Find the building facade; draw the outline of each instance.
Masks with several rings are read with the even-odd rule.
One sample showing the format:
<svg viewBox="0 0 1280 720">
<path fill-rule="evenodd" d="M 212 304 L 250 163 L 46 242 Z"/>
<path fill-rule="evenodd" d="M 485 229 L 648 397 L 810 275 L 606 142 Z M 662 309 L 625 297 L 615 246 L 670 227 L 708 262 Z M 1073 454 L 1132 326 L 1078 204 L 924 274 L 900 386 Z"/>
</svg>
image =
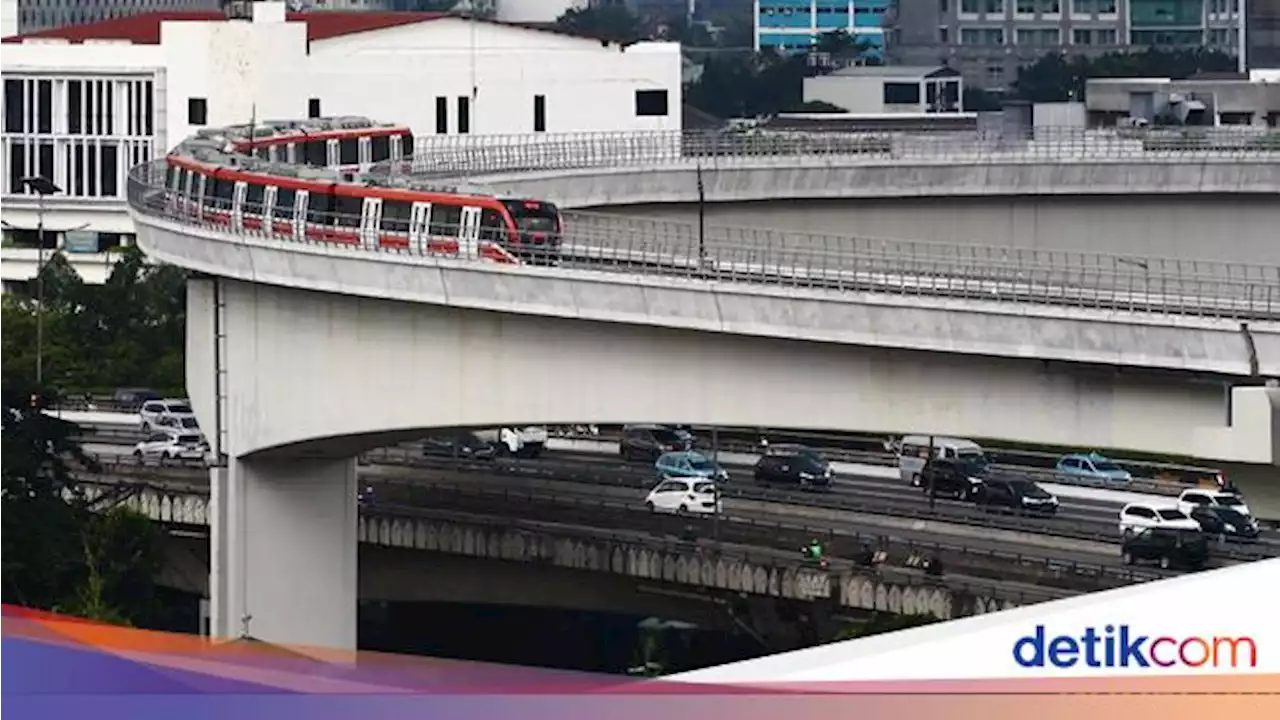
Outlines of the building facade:
<svg viewBox="0 0 1280 720">
<path fill-rule="evenodd" d="M 868 55 L 881 56 L 885 48 L 884 21 L 893 0 L 754 0 L 754 46 L 757 51 L 771 49 L 787 52 L 806 51 L 826 33 L 842 31 L 869 48 Z"/>
<path fill-rule="evenodd" d="M 220 0 L 92 0 L 2 0 L 4 6 L 2 36 L 7 36 L 38 31 L 75 24 L 84 24 L 145 13 L 161 11 L 190 10 L 217 10 L 220 6 Z"/>
<path fill-rule="evenodd" d="M 962 70 L 970 84 L 992 90 L 1006 89 L 1017 78 L 1017 69 L 1050 52 L 1095 56 L 1112 51 L 1145 47 L 1168 48 L 1212 48 L 1235 54 L 1239 44 L 1240 0 L 896 0 L 887 22 L 889 60 L 906 64 L 946 63 Z"/>
<path fill-rule="evenodd" d="M 37 175 L 51 179 L 62 191 L 45 200 L 45 225 L 53 236 L 72 229 L 98 233 L 103 245 L 113 244 L 133 232 L 124 205 L 128 169 L 162 154 L 202 128 L 248 122 L 253 118 L 284 119 L 357 114 L 410 125 L 417 135 L 557 133 L 599 131 L 680 130 L 682 59 L 678 43 L 642 42 L 623 48 L 597 40 L 500 23 L 426 14 L 316 12 L 293 15 L 279 2 L 254 3 L 252 20 L 228 20 L 220 13 L 150 14 L 5 39 L 3 54 L 4 125 L 0 141 L 0 193 L 4 201 L 7 240 L 31 242 L 37 222 L 37 200 L 22 187 L 21 178 Z"/>
</svg>

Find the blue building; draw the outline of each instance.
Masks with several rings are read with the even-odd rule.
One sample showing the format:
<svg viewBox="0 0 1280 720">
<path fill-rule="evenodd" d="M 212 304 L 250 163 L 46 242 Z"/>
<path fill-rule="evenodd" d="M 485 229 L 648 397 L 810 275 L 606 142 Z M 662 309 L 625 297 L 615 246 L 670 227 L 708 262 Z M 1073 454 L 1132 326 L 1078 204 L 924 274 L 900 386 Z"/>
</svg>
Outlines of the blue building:
<svg viewBox="0 0 1280 720">
<path fill-rule="evenodd" d="M 754 42 L 756 50 L 775 48 L 790 52 L 808 49 L 824 33 L 841 30 L 871 47 L 869 54 L 882 57 L 884 45 L 884 19 L 892 0 L 755 0 Z"/>
</svg>

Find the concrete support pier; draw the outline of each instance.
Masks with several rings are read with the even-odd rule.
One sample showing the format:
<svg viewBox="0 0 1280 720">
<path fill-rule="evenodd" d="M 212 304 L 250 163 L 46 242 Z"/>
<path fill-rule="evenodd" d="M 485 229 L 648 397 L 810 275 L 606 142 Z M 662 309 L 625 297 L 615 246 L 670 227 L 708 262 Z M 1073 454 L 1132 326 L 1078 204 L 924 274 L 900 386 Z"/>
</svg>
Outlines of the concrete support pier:
<svg viewBox="0 0 1280 720">
<path fill-rule="evenodd" d="M 245 635 L 267 642 L 320 649 L 355 650 L 357 638 L 357 499 L 355 459 L 232 459 L 230 467 L 211 470 L 211 561 L 212 633 L 216 638 L 230 639 Z"/>
</svg>

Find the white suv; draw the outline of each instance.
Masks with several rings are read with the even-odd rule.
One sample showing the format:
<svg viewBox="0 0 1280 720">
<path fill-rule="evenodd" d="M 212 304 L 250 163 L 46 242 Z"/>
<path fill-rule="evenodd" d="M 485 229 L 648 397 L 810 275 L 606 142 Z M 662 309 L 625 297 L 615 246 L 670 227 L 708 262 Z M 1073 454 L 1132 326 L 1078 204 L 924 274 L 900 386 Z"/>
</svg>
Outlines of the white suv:
<svg viewBox="0 0 1280 720">
<path fill-rule="evenodd" d="M 1251 517 L 1250 510 L 1239 494 L 1218 490 L 1196 489 L 1189 489 L 1182 492 L 1178 500 L 1178 508 L 1189 515 L 1197 506 L 1217 506 L 1231 509 L 1247 517 Z"/>
<path fill-rule="evenodd" d="M 151 400 L 144 403 L 139 412 L 141 428 L 144 433 L 150 432 L 153 428 L 169 426 L 177 428 L 177 418 L 189 416 L 194 420 L 193 411 L 189 402 L 185 400 L 171 399 Z"/>
<path fill-rule="evenodd" d="M 714 482 L 700 478 L 673 478 L 664 480 L 651 491 L 646 499 L 645 504 L 650 511 L 698 514 L 718 514 L 722 507 Z"/>
<path fill-rule="evenodd" d="M 1197 531 L 1201 529 L 1200 524 L 1176 506 L 1136 502 L 1123 506 L 1119 516 L 1119 528 L 1122 535 L 1129 536 L 1145 528 L 1160 528 Z"/>
<path fill-rule="evenodd" d="M 133 452 L 134 457 L 141 461 L 154 457 L 162 461 L 179 460 L 203 460 L 209 448 L 199 433 L 185 433 L 164 429 L 160 429 L 150 433 L 147 437 L 136 445 Z"/>
</svg>

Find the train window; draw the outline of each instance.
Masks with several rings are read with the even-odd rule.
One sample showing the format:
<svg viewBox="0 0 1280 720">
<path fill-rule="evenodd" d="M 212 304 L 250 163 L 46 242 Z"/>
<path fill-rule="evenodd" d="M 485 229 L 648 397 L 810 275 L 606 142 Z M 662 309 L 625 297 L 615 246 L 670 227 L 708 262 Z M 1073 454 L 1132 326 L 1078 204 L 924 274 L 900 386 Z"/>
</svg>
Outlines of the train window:
<svg viewBox="0 0 1280 720">
<path fill-rule="evenodd" d="M 336 196 L 333 203 L 334 211 L 334 224 L 345 227 L 360 227 L 361 219 L 363 208 L 363 199 L 355 197 Z"/>
<path fill-rule="evenodd" d="M 292 189 L 282 188 L 277 188 L 275 203 L 272 214 L 274 219 L 291 220 L 293 215 L 296 198 L 296 191 Z"/>
<path fill-rule="evenodd" d="M 263 208 L 265 186 L 251 183 L 247 185 L 243 211 L 255 214 L 262 214 Z"/>
<path fill-rule="evenodd" d="M 414 137 L 412 133 L 406 133 L 401 136 L 401 154 L 406 157 L 412 155 L 414 144 Z"/>
<path fill-rule="evenodd" d="M 234 182 L 215 178 L 206 181 L 213 183 L 209 192 L 210 199 L 209 206 L 220 209 L 230 209 L 234 190 Z"/>
<path fill-rule="evenodd" d="M 499 241 L 504 240 L 506 235 L 506 225 L 504 217 L 496 210 L 486 208 L 482 211 L 481 218 L 481 237 L 486 240 Z"/>
<path fill-rule="evenodd" d="M 407 234 L 409 230 L 412 207 L 411 203 L 404 201 L 385 201 L 383 205 L 381 227 L 383 231 L 390 233 L 402 233 Z"/>
<path fill-rule="evenodd" d="M 322 167 L 328 165 L 327 156 L 327 143 L 323 140 L 311 141 L 302 144 L 303 150 L 303 163 L 309 165 Z"/>
<path fill-rule="evenodd" d="M 430 221 L 430 234 L 438 236 L 457 236 L 460 228 L 462 211 L 461 207 L 441 204 L 434 207 Z"/>
<path fill-rule="evenodd" d="M 333 195 L 313 193 L 309 196 L 307 219 L 308 223 L 325 225 L 332 224 Z"/>
<path fill-rule="evenodd" d="M 353 165 L 359 163 L 359 143 L 358 139 L 352 138 L 339 141 L 339 164 L 344 165 Z"/>
<path fill-rule="evenodd" d="M 387 136 L 376 136 L 371 138 L 371 160 L 374 162 L 380 162 L 389 159 L 390 155 L 390 138 Z"/>
<path fill-rule="evenodd" d="M 254 154 L 259 158 L 263 160 L 271 160 L 271 146 L 262 145 L 254 149 Z"/>
</svg>

